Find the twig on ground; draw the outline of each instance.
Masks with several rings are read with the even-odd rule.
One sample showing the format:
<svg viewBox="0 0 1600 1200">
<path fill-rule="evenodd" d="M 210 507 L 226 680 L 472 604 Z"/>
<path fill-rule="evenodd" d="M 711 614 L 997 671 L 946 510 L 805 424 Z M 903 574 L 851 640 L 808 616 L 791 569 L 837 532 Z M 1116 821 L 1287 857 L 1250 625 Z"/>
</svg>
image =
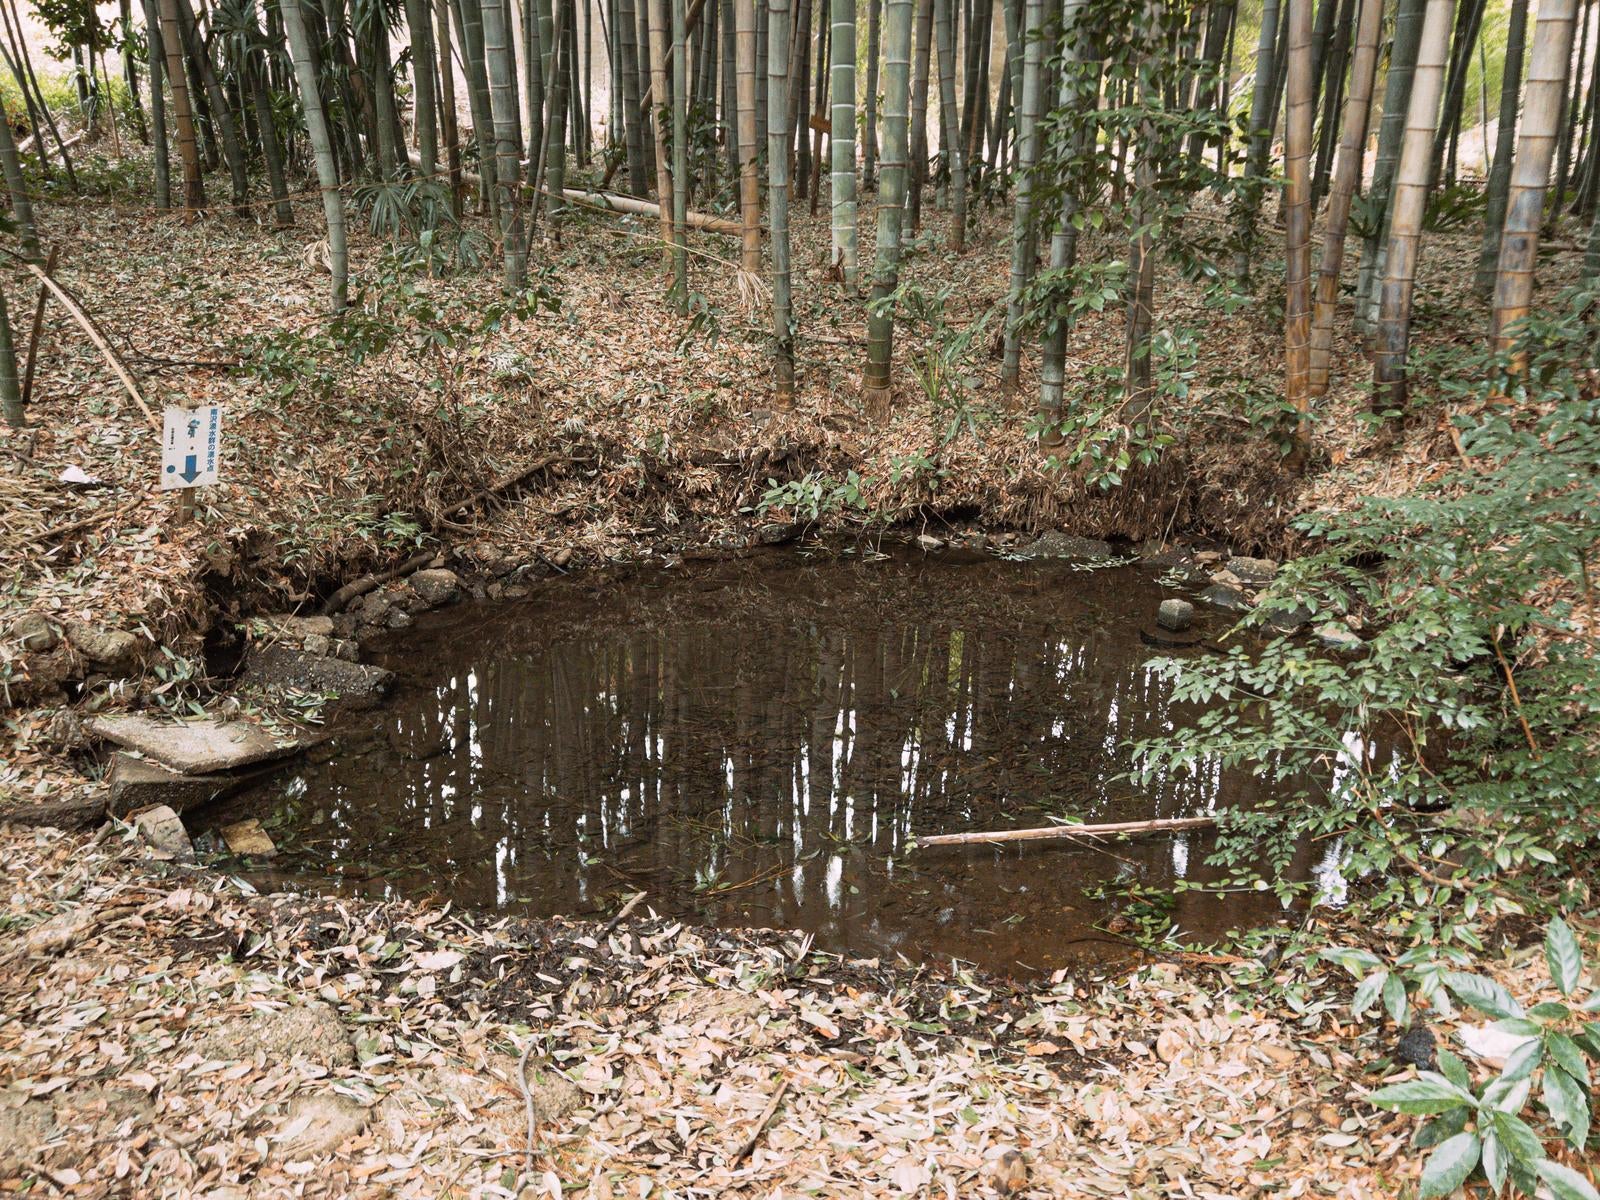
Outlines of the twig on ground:
<svg viewBox="0 0 1600 1200">
<path fill-rule="evenodd" d="M 616 914 L 607 921 L 600 931 L 600 939 L 607 937 L 647 895 L 647 891 L 641 890 L 632 896 Z"/>
<path fill-rule="evenodd" d="M 1186 818 L 1163 818 L 1128 822 L 1090 825 L 1063 825 L 1011 830 L 989 831 L 921 837 L 916 840 L 917 846 L 981 844 L 1034 840 L 1062 840 L 1088 837 L 1123 836 L 1145 833 L 1171 832 L 1212 827 L 1218 822 L 1215 817 L 1202 816 Z"/>
<path fill-rule="evenodd" d="M 756 1122 L 749 1136 L 737 1152 L 730 1165 L 736 1167 L 751 1153 L 786 1095 L 789 1086 L 788 1078 L 780 1078 L 778 1086 L 771 1100 Z"/>
</svg>

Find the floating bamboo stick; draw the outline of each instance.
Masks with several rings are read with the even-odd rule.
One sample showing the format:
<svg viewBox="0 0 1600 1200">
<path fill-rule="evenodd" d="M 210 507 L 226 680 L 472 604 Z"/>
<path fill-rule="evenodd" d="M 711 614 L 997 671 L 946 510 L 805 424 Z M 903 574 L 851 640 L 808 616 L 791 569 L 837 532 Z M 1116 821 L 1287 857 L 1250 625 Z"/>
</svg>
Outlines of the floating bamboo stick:
<svg viewBox="0 0 1600 1200">
<path fill-rule="evenodd" d="M 917 848 L 941 845 L 985 844 L 1037 840 L 1068 840 L 1088 837 L 1129 836 L 1147 833 L 1161 833 L 1215 827 L 1216 817 L 1201 816 L 1184 818 L 1164 818 L 1130 822 L 1084 825 L 1059 825 L 1044 827 L 938 835 L 916 838 Z"/>
</svg>

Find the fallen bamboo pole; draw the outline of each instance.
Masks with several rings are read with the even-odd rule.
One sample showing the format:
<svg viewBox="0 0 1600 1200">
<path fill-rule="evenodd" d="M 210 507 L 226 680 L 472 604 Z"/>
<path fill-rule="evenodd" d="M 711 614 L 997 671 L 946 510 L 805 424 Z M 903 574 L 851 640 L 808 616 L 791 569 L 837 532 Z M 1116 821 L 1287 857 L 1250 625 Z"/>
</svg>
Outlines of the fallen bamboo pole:
<svg viewBox="0 0 1600 1200">
<path fill-rule="evenodd" d="M 659 217 L 661 209 L 657 203 L 615 193 L 568 188 L 562 192 L 567 200 L 613 211 Z M 742 227 L 738 221 L 691 211 L 686 214 L 685 221 L 691 227 L 736 236 L 741 235 Z"/>
<path fill-rule="evenodd" d="M 1061 825 L 1033 828 L 938 835 L 916 838 L 916 848 L 941 845 L 985 844 L 1037 840 L 1069 840 L 1088 837 L 1127 836 L 1148 833 L 1162 833 L 1214 827 L 1218 822 L 1214 816 L 1167 818 L 1128 822 L 1090 825 Z"/>
</svg>

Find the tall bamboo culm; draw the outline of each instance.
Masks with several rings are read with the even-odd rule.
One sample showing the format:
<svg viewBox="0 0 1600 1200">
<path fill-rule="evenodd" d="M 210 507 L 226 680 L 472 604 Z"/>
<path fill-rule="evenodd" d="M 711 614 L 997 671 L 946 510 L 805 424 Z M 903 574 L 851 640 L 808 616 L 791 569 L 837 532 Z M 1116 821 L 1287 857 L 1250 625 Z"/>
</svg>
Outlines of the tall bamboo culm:
<svg viewBox="0 0 1600 1200">
<path fill-rule="evenodd" d="M 788 163 L 789 122 L 788 105 L 790 42 L 789 0 L 768 0 L 768 92 L 767 109 L 769 221 L 772 245 L 772 314 L 774 338 L 774 394 L 777 407 L 791 407 L 794 395 L 794 348 L 791 303 L 791 274 L 788 211 L 789 172 Z"/>
<path fill-rule="evenodd" d="M 1293 470 L 1303 469 L 1309 442 L 1311 287 L 1310 282 L 1311 158 L 1313 126 L 1312 0 L 1288 0 L 1288 42 L 1284 212 L 1286 229 L 1285 296 L 1285 345 L 1286 399 L 1293 410 L 1294 433 L 1288 465 Z"/>
<path fill-rule="evenodd" d="M 1509 16 L 1494 158 L 1485 190 L 1486 198 L 1483 235 L 1474 287 L 1478 294 L 1486 300 L 1492 298 L 1508 198 L 1512 164 L 1514 159 L 1529 0 L 1513 0 Z"/>
<path fill-rule="evenodd" d="M 907 191 L 910 87 L 913 13 L 914 0 L 884 0 L 884 95 L 882 117 L 882 156 L 880 161 L 876 256 L 867 327 L 868 337 L 867 359 L 863 379 L 863 400 L 868 412 L 880 417 L 887 415 L 890 400 L 894 313 L 889 299 L 897 288 L 903 209 Z"/>
<path fill-rule="evenodd" d="M 1532 296 L 1534 271 L 1546 193 L 1555 152 L 1573 45 L 1578 0 L 1541 0 L 1534 27 L 1520 131 L 1507 201 L 1494 296 L 1492 331 L 1497 351 L 1508 350 L 1515 336 L 1517 324 L 1527 316 Z M 1513 363 L 1513 371 L 1520 373 L 1523 364 Z"/>
<path fill-rule="evenodd" d="M 343 206 L 332 142 L 320 94 L 310 38 L 300 7 L 300 0 L 280 0 L 280 6 L 314 159 L 326 218 L 331 275 L 330 306 L 334 312 L 341 312 L 347 305 L 348 256 Z"/>
<path fill-rule="evenodd" d="M 853 293 L 858 285 L 858 253 L 855 120 L 856 60 L 856 0 L 831 0 L 830 122 L 832 263 L 848 291 Z"/>
<path fill-rule="evenodd" d="M 1374 354 L 1374 407 L 1403 408 L 1406 396 L 1406 368 L 1411 307 L 1432 159 L 1432 145 L 1436 130 L 1450 38 L 1452 0 L 1427 0 L 1394 184 L 1389 236 L 1384 262 Z"/>
<path fill-rule="evenodd" d="M 748 290 L 750 281 L 758 280 L 761 271 L 758 119 L 756 62 L 757 54 L 756 0 L 735 0 L 736 96 L 739 152 L 741 157 L 739 176 L 741 223 L 741 270 Z"/>
<path fill-rule="evenodd" d="M 1012 245 L 1007 310 L 1000 381 L 1003 394 L 1015 391 L 1020 377 L 1020 330 L 1023 311 L 1023 295 L 1032 271 L 1036 247 L 1032 215 L 1035 185 L 1033 168 L 1037 157 L 1037 130 L 1043 87 L 1044 40 L 1041 35 L 1045 14 L 1045 0 L 1027 0 L 1024 9 L 1024 24 L 1019 33 L 1023 47 L 1020 102 L 1017 115 L 1018 171 L 1012 223 Z"/>
</svg>

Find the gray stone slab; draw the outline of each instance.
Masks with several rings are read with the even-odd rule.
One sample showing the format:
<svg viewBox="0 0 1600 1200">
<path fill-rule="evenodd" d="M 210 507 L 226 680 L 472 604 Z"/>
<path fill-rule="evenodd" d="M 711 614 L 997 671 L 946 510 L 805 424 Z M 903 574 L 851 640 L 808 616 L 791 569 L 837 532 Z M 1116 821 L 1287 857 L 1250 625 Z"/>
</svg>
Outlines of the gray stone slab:
<svg viewBox="0 0 1600 1200">
<path fill-rule="evenodd" d="M 229 771 L 287 756 L 300 748 L 294 739 L 281 740 L 246 720 L 225 722 L 209 719 L 180 721 L 164 720 L 142 714 L 121 714 L 96 717 L 87 724 L 88 731 L 189 776 Z"/>
<path fill-rule="evenodd" d="M 179 813 L 208 802 L 232 790 L 242 782 L 237 777 L 222 775 L 188 775 L 173 771 L 159 763 L 136 757 L 125 751 L 114 755 L 108 779 L 109 789 L 107 808 L 112 815 L 121 816 L 132 811 L 156 805 L 166 805 Z"/>
</svg>

